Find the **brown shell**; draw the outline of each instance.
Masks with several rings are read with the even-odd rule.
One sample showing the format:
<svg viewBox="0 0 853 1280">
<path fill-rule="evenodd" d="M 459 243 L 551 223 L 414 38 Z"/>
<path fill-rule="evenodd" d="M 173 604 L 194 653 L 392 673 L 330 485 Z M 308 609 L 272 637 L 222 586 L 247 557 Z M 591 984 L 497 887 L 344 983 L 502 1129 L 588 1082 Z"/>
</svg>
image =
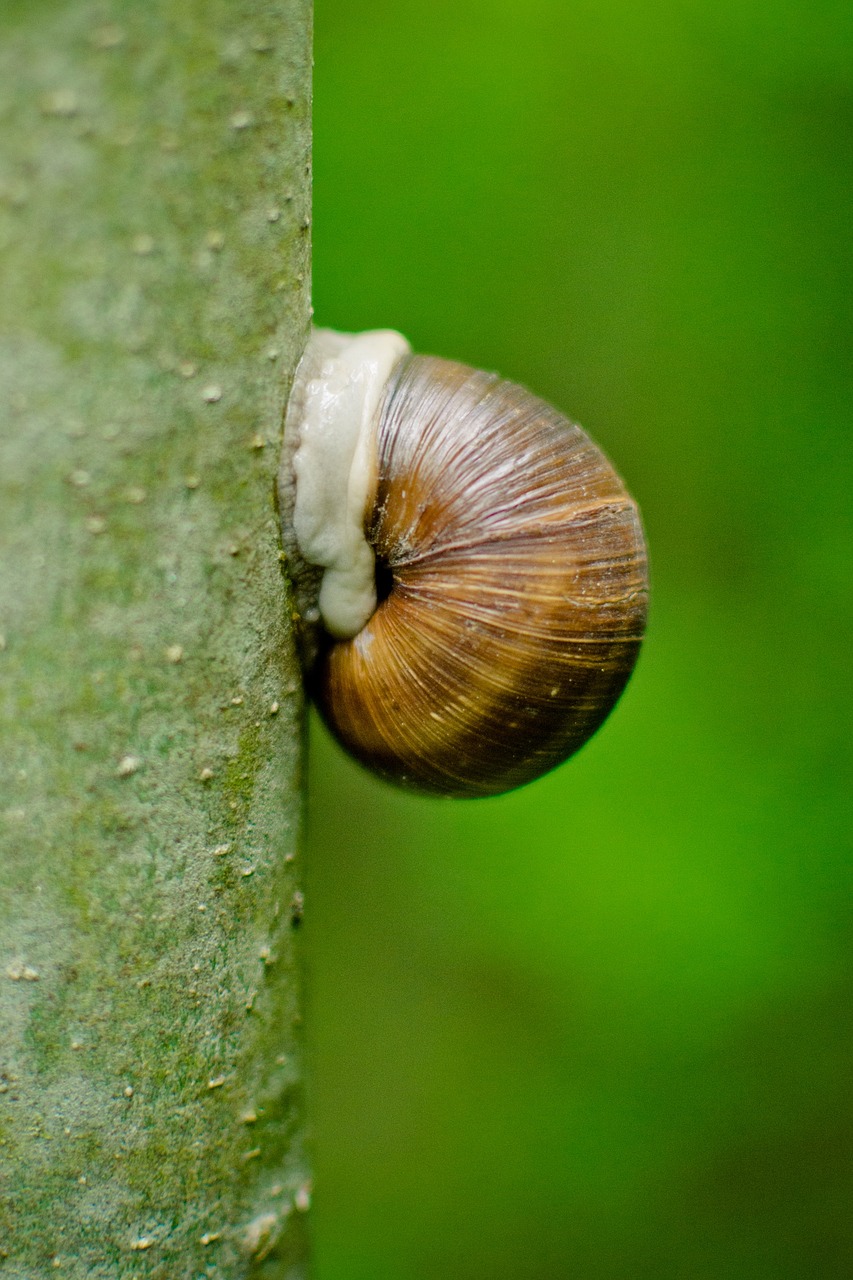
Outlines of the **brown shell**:
<svg viewBox="0 0 853 1280">
<path fill-rule="evenodd" d="M 646 552 L 638 509 L 610 464 L 584 431 L 526 389 L 452 361 L 414 355 L 402 361 L 388 387 L 378 426 L 378 492 L 365 531 L 377 554 L 380 587 L 387 579 L 388 593 L 362 631 L 351 640 L 331 644 L 317 663 L 315 693 L 324 718 L 347 749 L 380 775 L 416 790 L 452 796 L 488 796 L 525 784 L 553 768 L 577 750 L 601 724 L 619 697 L 636 661 L 648 609 Z"/>
</svg>

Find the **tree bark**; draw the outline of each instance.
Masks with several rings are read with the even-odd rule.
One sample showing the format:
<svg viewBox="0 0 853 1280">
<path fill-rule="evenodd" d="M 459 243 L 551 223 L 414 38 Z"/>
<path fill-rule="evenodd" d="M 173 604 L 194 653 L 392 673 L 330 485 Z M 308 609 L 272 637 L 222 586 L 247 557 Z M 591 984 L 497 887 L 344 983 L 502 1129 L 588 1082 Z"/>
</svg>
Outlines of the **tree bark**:
<svg viewBox="0 0 853 1280">
<path fill-rule="evenodd" d="M 310 0 L 5 0 L 0 11 L 0 1275 L 11 1280 L 57 1275 L 82 1278 L 304 1276 L 304 1212 L 310 1198 L 304 1152 L 296 931 L 302 908 L 298 869 L 302 701 L 273 497 L 283 403 L 309 324 Z"/>
</svg>

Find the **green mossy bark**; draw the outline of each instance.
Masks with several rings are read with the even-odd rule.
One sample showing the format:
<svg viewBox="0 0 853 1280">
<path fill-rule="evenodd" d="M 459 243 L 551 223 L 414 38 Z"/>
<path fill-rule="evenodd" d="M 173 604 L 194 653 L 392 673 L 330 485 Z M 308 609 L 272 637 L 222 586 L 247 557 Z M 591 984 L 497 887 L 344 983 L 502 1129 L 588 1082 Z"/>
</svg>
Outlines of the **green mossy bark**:
<svg viewBox="0 0 853 1280">
<path fill-rule="evenodd" d="M 309 323 L 310 2 L 302 0 L 5 0 L 0 10 L 0 1276 L 13 1277 L 302 1277 L 308 1188 L 303 1146 L 296 927 L 301 910 L 297 853 L 302 705 L 273 499 L 283 400 Z"/>
</svg>

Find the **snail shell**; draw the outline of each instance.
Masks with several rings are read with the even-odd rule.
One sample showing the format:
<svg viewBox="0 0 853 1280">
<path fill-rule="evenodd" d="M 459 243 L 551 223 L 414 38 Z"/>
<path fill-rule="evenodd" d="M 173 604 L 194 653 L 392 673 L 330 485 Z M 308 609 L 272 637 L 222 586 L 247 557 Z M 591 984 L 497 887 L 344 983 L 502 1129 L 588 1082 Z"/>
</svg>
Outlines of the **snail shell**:
<svg viewBox="0 0 853 1280">
<path fill-rule="evenodd" d="M 637 658 L 647 611 L 647 561 L 639 511 L 610 463 L 580 427 L 519 385 L 456 362 L 411 354 L 406 341 L 392 332 L 345 335 L 315 329 L 298 372 L 287 413 L 280 491 L 285 546 L 291 563 L 313 695 L 328 726 L 351 754 L 386 779 L 426 793 L 468 797 L 498 794 L 538 778 L 575 752 L 602 723 L 623 690 Z"/>
</svg>

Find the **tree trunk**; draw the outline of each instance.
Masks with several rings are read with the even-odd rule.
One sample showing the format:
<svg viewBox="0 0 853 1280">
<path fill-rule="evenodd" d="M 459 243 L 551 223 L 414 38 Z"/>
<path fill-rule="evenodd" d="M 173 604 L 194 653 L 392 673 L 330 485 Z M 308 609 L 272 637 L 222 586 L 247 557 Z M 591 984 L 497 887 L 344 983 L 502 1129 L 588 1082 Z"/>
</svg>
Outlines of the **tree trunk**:
<svg viewBox="0 0 853 1280">
<path fill-rule="evenodd" d="M 296 928 L 301 912 L 298 864 L 302 702 L 273 500 L 283 402 L 309 323 L 310 2 L 301 0 L 5 0 L 0 11 L 0 1271 L 5 1279 L 187 1277 L 304 1276 L 304 1214 L 309 1194 L 303 1147 Z"/>
</svg>

